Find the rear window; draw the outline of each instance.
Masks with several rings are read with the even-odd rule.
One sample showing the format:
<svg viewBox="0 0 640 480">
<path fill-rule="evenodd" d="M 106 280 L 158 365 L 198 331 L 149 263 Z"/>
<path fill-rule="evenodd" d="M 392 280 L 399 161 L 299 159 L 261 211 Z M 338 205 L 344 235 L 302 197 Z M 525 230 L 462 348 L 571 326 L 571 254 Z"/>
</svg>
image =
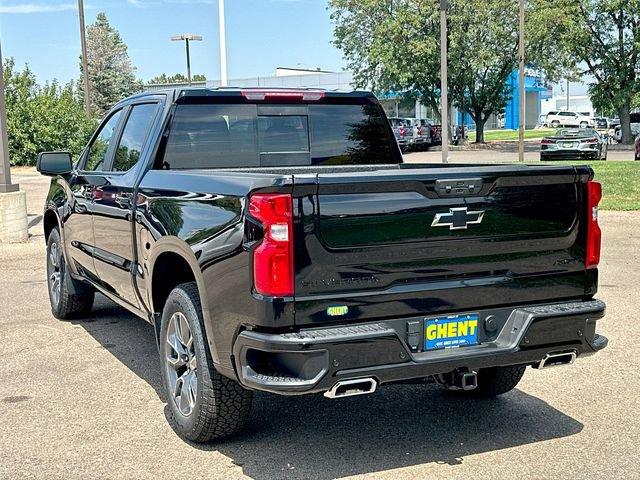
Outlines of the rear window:
<svg viewBox="0 0 640 480">
<path fill-rule="evenodd" d="M 596 130 L 589 128 L 582 128 L 578 129 L 560 129 L 556 132 L 556 136 L 576 137 L 579 138 L 593 137 L 598 135 Z"/>
<path fill-rule="evenodd" d="M 170 128 L 160 168 L 171 169 L 227 168 L 234 167 L 329 165 L 376 164 L 400 163 L 401 159 L 392 147 L 381 108 L 376 104 L 354 104 L 265 105 L 247 104 L 181 104 L 176 107 Z"/>
</svg>

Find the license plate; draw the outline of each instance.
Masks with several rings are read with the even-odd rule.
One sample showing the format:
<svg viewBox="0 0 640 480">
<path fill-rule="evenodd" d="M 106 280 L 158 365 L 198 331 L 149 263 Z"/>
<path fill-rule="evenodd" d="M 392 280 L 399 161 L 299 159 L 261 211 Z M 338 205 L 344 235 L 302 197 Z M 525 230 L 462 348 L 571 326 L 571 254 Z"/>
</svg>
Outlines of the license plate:
<svg viewBox="0 0 640 480">
<path fill-rule="evenodd" d="M 468 346 L 478 344 L 478 328 L 479 318 L 478 314 L 464 314 L 429 318 L 425 318 L 425 327 L 424 350 L 430 350 Z"/>
<path fill-rule="evenodd" d="M 562 146 L 566 149 L 573 148 L 574 144 L 575 143 L 563 143 Z"/>
</svg>

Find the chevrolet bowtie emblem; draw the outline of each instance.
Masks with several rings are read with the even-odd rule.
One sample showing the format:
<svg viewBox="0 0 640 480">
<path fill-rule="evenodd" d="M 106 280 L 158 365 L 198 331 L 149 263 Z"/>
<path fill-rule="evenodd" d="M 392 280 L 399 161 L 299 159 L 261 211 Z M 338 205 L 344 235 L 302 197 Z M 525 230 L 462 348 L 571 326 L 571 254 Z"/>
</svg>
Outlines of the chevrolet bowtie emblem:
<svg viewBox="0 0 640 480">
<path fill-rule="evenodd" d="M 466 207 L 459 207 L 457 208 L 450 208 L 448 213 L 437 213 L 431 225 L 433 227 L 443 226 L 444 227 L 448 226 L 450 230 L 463 229 L 467 229 L 468 225 L 476 224 L 480 224 L 484 215 L 484 211 L 468 211 Z"/>
</svg>

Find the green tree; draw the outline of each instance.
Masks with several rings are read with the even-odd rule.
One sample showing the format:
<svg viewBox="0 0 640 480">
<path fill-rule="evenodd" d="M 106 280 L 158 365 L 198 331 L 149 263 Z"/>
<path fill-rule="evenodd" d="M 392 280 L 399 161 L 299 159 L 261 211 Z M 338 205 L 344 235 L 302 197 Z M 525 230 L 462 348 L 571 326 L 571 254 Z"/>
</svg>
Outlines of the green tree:
<svg viewBox="0 0 640 480">
<path fill-rule="evenodd" d="M 87 51 L 88 71 L 90 87 L 90 98 L 92 109 L 99 114 L 103 113 L 115 103 L 123 98 L 142 90 L 142 82 L 137 80 L 134 73 L 135 69 L 129 57 L 127 47 L 117 30 L 110 25 L 105 13 L 99 12 L 94 23 L 87 28 Z M 81 57 L 80 67 L 81 71 L 81 80 L 78 84 L 83 85 L 82 79 L 84 74 Z"/>
<path fill-rule="evenodd" d="M 42 151 L 67 150 L 78 156 L 95 127 L 95 120 L 85 116 L 81 99 L 72 82 L 61 87 L 55 80 L 42 86 L 38 85 L 34 75 L 27 66 L 21 71 L 15 70 L 15 63 L 12 57 L 4 60 L 3 69 L 10 155 L 12 163 L 18 165 L 34 165 L 37 153 Z"/>
<path fill-rule="evenodd" d="M 187 77 L 182 74 L 178 73 L 174 75 L 168 76 L 164 73 L 151 79 L 148 83 L 153 85 L 168 84 L 178 84 L 182 83 L 186 84 L 188 81 Z M 201 74 L 196 74 L 192 76 L 192 82 L 202 82 L 206 81 L 206 76 Z"/>
<path fill-rule="evenodd" d="M 630 125 L 630 110 L 640 103 L 640 0 L 574 0 L 570 17 L 576 20 L 576 29 L 564 38 L 563 46 L 575 55 L 587 67 L 586 71 L 595 79 L 588 87 L 594 105 L 598 110 L 616 112 L 620 118 L 622 134 L 622 143 L 629 144 L 633 142 L 633 138 Z"/>
<path fill-rule="evenodd" d="M 370 87 L 379 93 L 402 92 L 417 96 L 435 111 L 439 110 L 441 81 L 440 76 L 440 39 L 439 0 L 330 0 L 331 15 L 335 25 L 335 44 L 342 49 L 359 87 Z M 506 89 L 506 81 L 518 64 L 518 6 L 515 0 L 484 0 L 478 3 L 465 0 L 450 0 L 448 15 L 448 60 L 450 101 L 473 117 L 477 129 L 476 142 L 484 142 L 484 125 L 489 117 L 503 108 L 512 93 Z M 572 70 L 573 64 L 569 55 L 552 48 L 555 33 L 568 28 L 565 20 L 557 14 L 557 3 L 565 0 L 530 0 L 527 5 L 528 66 L 546 73 L 550 81 Z"/>
</svg>

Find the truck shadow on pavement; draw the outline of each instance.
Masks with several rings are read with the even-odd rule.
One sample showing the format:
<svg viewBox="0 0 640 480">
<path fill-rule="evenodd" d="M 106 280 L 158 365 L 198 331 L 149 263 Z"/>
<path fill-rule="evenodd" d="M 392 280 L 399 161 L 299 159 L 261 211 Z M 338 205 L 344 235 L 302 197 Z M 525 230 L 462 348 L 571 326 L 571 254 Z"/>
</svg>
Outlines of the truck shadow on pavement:
<svg viewBox="0 0 640 480">
<path fill-rule="evenodd" d="M 435 462 L 452 465 L 462 463 L 467 456 L 579 434 L 583 427 L 581 423 L 539 399 L 517 389 L 494 400 L 466 400 L 447 394 L 437 385 L 413 384 L 383 386 L 372 395 L 330 400 L 320 395 L 289 397 L 258 393 L 254 397 L 254 404 L 248 428 L 240 435 L 222 442 L 205 445 L 191 444 L 194 448 L 222 453 L 243 469 L 243 474 L 256 479 L 295 478 L 327 479 L 374 472 Z M 160 399 L 166 403 L 160 375 L 153 328 L 101 297 L 96 302 L 93 321 L 79 323 L 86 331 L 128 368 L 155 389 Z"/>
</svg>

